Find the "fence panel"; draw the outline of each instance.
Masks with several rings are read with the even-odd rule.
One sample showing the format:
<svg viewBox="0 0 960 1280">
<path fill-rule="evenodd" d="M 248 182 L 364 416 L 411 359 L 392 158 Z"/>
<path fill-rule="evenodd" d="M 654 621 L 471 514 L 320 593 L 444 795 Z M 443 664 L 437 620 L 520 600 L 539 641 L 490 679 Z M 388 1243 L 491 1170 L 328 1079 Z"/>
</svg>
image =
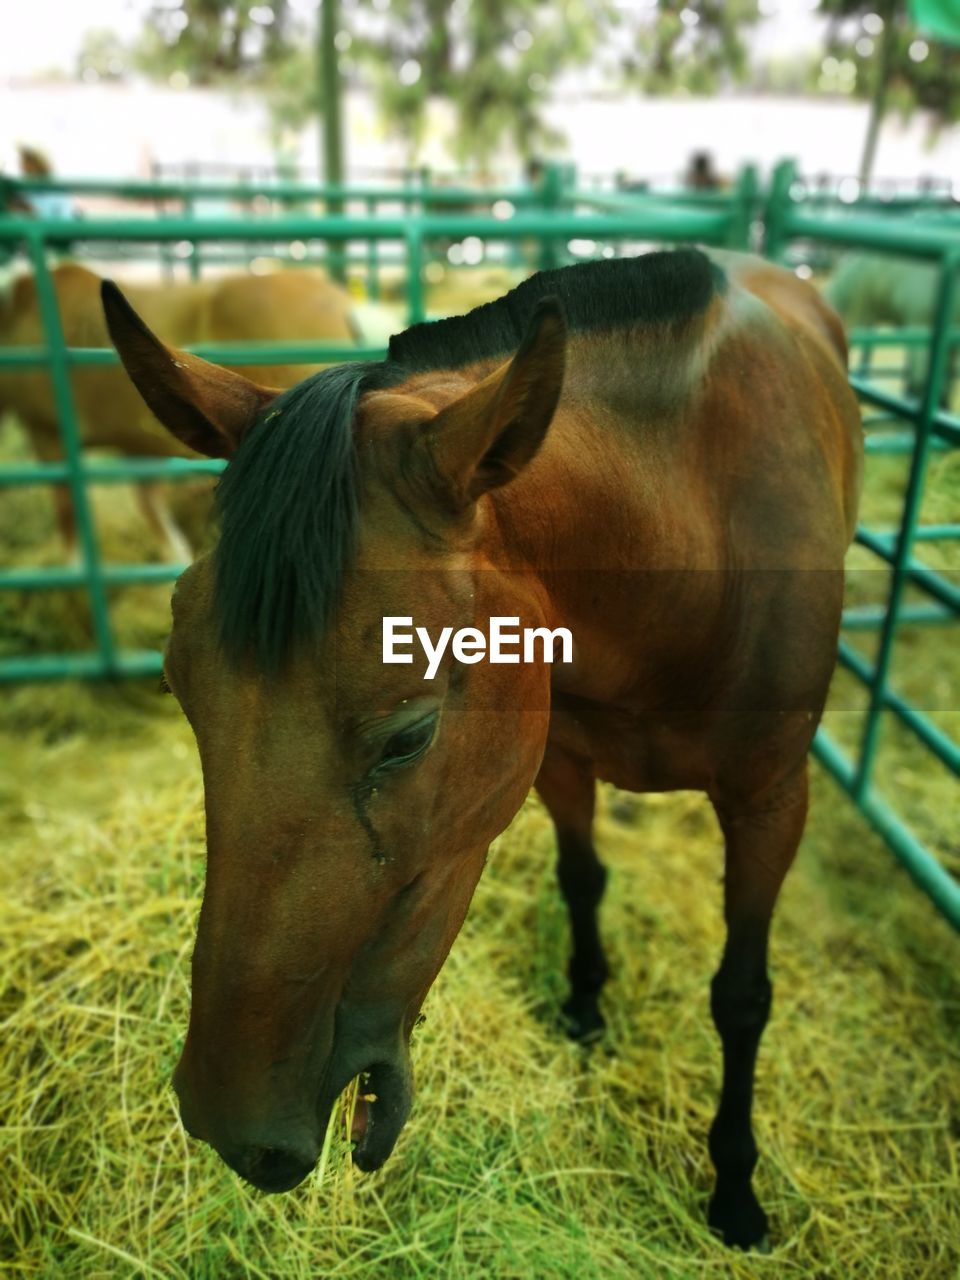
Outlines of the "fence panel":
<svg viewBox="0 0 960 1280">
<path fill-rule="evenodd" d="M 939 272 L 933 325 L 929 334 L 908 334 L 907 345 L 929 341 L 930 356 L 920 399 L 881 387 L 869 362 L 851 376 L 851 384 L 864 402 L 883 411 L 878 421 L 899 423 L 903 429 L 895 436 L 867 434 L 868 453 L 899 452 L 909 456 L 909 469 L 898 528 L 888 534 L 859 526 L 855 540 L 889 570 L 887 597 L 883 608 L 845 610 L 844 631 L 879 630 L 875 659 L 870 661 L 843 635 L 839 647 L 839 662 L 867 691 L 868 699 L 856 751 L 846 752 L 823 726 L 819 729 L 813 751 L 944 915 L 960 930 L 960 886 L 935 855 L 898 814 L 876 785 L 877 752 L 884 723 L 892 716 L 911 732 L 933 759 L 955 776 L 960 775 L 960 745 L 891 685 L 891 665 L 895 644 L 903 625 L 956 625 L 960 614 L 960 588 L 948 572 L 925 565 L 917 552 L 925 543 L 960 544 L 960 523 L 921 524 L 919 517 L 932 453 L 960 448 L 960 418 L 943 408 L 944 391 L 950 384 L 950 353 L 957 344 L 956 318 L 960 268 L 960 223 L 955 219 L 886 218 L 858 213 L 817 213 L 793 197 L 791 166 L 781 166 L 774 180 L 766 213 L 768 253 L 782 259 L 792 241 L 915 258 L 936 264 Z M 927 604 L 909 604 L 904 600 L 908 586 L 927 596 Z M 871 335 L 876 346 L 885 340 L 879 335 Z"/>
</svg>

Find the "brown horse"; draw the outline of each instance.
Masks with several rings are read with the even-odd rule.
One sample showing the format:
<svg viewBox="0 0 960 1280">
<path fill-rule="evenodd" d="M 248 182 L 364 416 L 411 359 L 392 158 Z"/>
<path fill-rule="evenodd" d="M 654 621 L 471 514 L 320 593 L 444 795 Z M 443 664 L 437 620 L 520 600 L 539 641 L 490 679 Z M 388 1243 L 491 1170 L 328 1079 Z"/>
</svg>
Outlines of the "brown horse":
<svg viewBox="0 0 960 1280">
<path fill-rule="evenodd" d="M 259 275 L 239 274 L 174 285 L 140 285 L 126 290 L 153 328 L 176 344 L 291 339 L 355 342 L 348 295 L 320 271 L 298 270 Z M 195 456 L 156 423 L 121 368 L 106 366 L 75 367 L 71 379 L 82 444 L 114 448 L 134 457 Z M 45 369 L 0 371 L 0 412 L 13 411 L 27 430 L 35 453 L 43 462 L 62 459 L 62 445 L 49 376 Z M 52 271 L 66 343 L 75 347 L 110 347 L 100 300 L 101 278 L 81 265 L 66 263 Z M 45 338 L 34 278 L 25 274 L 14 281 L 6 297 L 0 296 L 0 346 L 43 345 Z M 151 527 L 176 561 L 192 558 L 182 535 L 168 515 L 159 484 L 145 482 L 137 487 L 142 509 Z M 269 379 L 277 387 L 290 387 L 320 365 L 243 368 L 246 377 Z M 67 548 L 72 550 L 76 540 L 74 512 L 66 486 L 55 488 L 56 518 Z"/>
<path fill-rule="evenodd" d="M 280 396 L 214 366 L 164 350 L 113 288 L 104 290 L 110 332 L 131 376 L 159 418 L 189 447 L 232 459 L 220 487 L 221 543 L 179 579 L 165 672 L 197 735 L 206 787 L 208 870 L 194 959 L 190 1029 L 175 1079 L 185 1125 L 259 1188 L 290 1189 L 313 1167 L 334 1099 L 356 1075 L 366 1075 L 375 1100 L 360 1109 L 354 1162 L 369 1171 L 389 1156 L 411 1106 L 410 1029 L 466 913 L 489 847 L 535 784 L 557 827 L 560 885 L 569 908 L 573 939 L 567 1018 L 577 1036 L 603 1028 L 597 999 L 607 973 L 596 922 L 605 876 L 591 839 L 596 778 L 636 791 L 703 789 L 715 805 L 726 841 L 726 947 L 712 986 L 712 1013 L 723 1044 L 723 1090 L 708 1144 L 718 1174 L 708 1220 L 732 1245 L 761 1243 L 767 1221 L 750 1185 L 757 1154 L 750 1123 L 754 1060 L 772 1000 L 765 959 L 771 912 L 805 825 L 808 751 L 834 667 L 846 549 L 853 530 L 861 467 L 860 417 L 845 376 L 843 334 L 834 315 L 807 284 L 760 260 L 686 250 L 546 272 L 467 316 L 416 327 L 394 339 L 384 363 L 334 367 Z M 411 619 L 436 641 L 443 627 L 484 629 L 494 616 L 573 633 L 572 661 L 492 662 L 446 652 L 437 677 L 427 681 L 422 653 L 405 666 L 380 661 L 384 617 Z"/>
</svg>

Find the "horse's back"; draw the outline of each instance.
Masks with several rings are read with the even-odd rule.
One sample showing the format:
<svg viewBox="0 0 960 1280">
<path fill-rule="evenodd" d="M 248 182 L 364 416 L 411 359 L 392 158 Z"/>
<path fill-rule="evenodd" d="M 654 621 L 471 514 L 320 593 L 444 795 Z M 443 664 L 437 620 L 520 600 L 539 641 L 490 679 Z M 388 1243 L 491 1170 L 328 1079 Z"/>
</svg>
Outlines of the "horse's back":
<svg viewBox="0 0 960 1280">
<path fill-rule="evenodd" d="M 632 471 L 641 476 L 633 502 L 635 522 L 644 524 L 651 495 L 659 507 L 670 505 L 669 524 L 684 531 L 681 554 L 687 565 L 722 568 L 729 562 L 787 569 L 810 564 L 840 566 L 853 533 L 862 472 L 862 432 L 858 404 L 848 382 L 845 334 L 838 316 L 811 285 L 784 269 L 750 255 L 712 250 L 709 256 L 724 273 L 708 305 L 682 323 L 645 325 L 584 341 L 573 361 L 571 401 L 588 399 L 603 420 L 613 411 Z M 664 539 L 650 554 L 675 557 L 674 539 Z"/>
<path fill-rule="evenodd" d="M 709 384 L 720 391 L 720 406 L 714 400 L 709 411 L 732 419 L 726 468 L 750 475 L 754 508 L 770 505 L 761 524 L 775 556 L 784 547 L 783 532 L 788 529 L 794 541 L 832 550 L 840 558 L 853 535 L 862 477 L 862 429 L 858 403 L 848 381 L 846 339 L 840 318 L 814 287 L 781 267 L 747 255 L 721 255 L 729 281 L 729 327 L 714 356 Z M 821 538 L 805 519 L 816 511 Z M 780 507 L 780 520 L 773 518 L 774 508 Z"/>
<path fill-rule="evenodd" d="M 811 284 L 787 269 L 752 255 L 731 253 L 721 258 L 729 278 L 738 286 L 750 292 L 772 310 L 783 324 L 794 331 L 803 332 L 825 343 L 836 359 L 841 370 L 846 371 L 848 352 L 843 323 L 834 306 Z"/>
<path fill-rule="evenodd" d="M 351 320 L 351 301 L 346 291 L 329 279 L 325 272 L 315 269 L 299 269 L 259 275 L 236 275 L 220 281 L 210 297 L 208 314 L 211 339 L 218 341 L 321 341 L 354 344 L 356 335 Z M 246 366 L 242 371 L 254 381 L 282 387 L 291 386 L 324 366 L 314 365 Z"/>
<path fill-rule="evenodd" d="M 259 275 L 235 275 L 220 281 L 211 299 L 211 316 L 224 336 L 232 328 L 240 338 L 266 328 L 290 338 L 327 338 L 331 340 L 349 339 L 352 335 L 350 323 L 350 298 L 346 291 L 331 280 L 324 271 L 316 269 L 299 269 Z"/>
<path fill-rule="evenodd" d="M 553 736 L 559 747 L 592 761 L 595 774 L 634 791 L 702 788 L 725 798 L 768 796 L 800 767 L 821 712 L 836 658 L 845 554 L 853 531 L 861 473 L 862 435 L 857 402 L 847 379 L 844 334 L 835 314 L 810 286 L 781 268 L 744 255 L 711 255 L 725 273 L 705 306 L 682 319 L 574 338 L 573 383 L 561 403 L 553 477 L 558 511 L 569 505 L 590 528 L 581 568 L 597 587 L 589 617 L 575 633 L 580 650 L 573 674 L 556 673 Z M 614 647 L 596 640 L 605 625 L 617 639 Z M 560 574 L 556 591 L 574 591 Z"/>
<path fill-rule="evenodd" d="M 187 455 L 187 451 L 158 425 L 119 365 L 85 365 L 71 368 L 71 384 L 81 440 L 85 446 L 110 446 L 131 454 L 150 456 Z M 100 298 L 101 276 L 80 264 L 68 262 L 57 265 L 51 273 L 64 341 L 69 348 L 110 348 L 110 342 Z M 0 372 L 0 405 L 17 415 L 41 457 L 56 456 L 60 449 L 60 426 L 48 371 L 42 368 Z M 13 288 L 9 306 L 0 320 L 0 342 L 12 346 L 45 345 L 46 335 L 35 278 L 32 274 L 19 277 Z"/>
<path fill-rule="evenodd" d="M 713 504 L 708 521 L 722 551 L 717 660 L 719 683 L 712 742 L 724 787 L 751 789 L 786 774 L 802 756 L 819 715 L 833 669 L 842 602 L 844 558 L 855 527 L 862 472 L 862 429 L 858 404 L 847 377 L 845 337 L 838 316 L 813 287 L 782 268 L 747 257 L 723 262 L 728 275 L 728 327 L 714 354 L 698 416 L 701 438 L 707 439 Z"/>
<path fill-rule="evenodd" d="M 673 507 L 668 524 L 686 526 L 683 567 L 664 578 L 672 597 L 659 605 L 661 654 L 643 687 L 676 702 L 678 725 L 670 708 L 644 725 L 644 770 L 673 785 L 701 785 L 709 778 L 726 792 L 763 790 L 791 773 L 808 747 L 835 664 L 845 553 L 854 529 L 864 451 L 859 409 L 847 379 L 845 335 L 835 313 L 812 287 L 787 271 L 750 256 L 717 254 L 728 280 L 708 328 L 709 359 L 676 427 L 658 439 L 676 439 L 662 481 Z M 648 653 L 653 613 L 636 611 L 634 643 Z M 686 721 L 692 701 L 700 709 L 692 727 Z"/>
</svg>

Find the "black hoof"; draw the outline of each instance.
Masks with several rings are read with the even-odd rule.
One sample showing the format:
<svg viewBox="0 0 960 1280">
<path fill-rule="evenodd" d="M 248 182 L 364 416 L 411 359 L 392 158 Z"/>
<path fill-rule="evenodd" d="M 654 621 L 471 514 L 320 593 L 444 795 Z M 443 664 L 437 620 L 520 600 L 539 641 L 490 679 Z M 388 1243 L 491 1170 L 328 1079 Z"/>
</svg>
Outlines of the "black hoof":
<svg viewBox="0 0 960 1280">
<path fill-rule="evenodd" d="M 751 1250 L 766 1254 L 772 1252 L 768 1234 L 768 1219 L 751 1189 L 739 1190 L 736 1195 L 716 1193 L 709 1204 L 708 1223 L 712 1230 L 717 1233 L 728 1247 Z"/>
<path fill-rule="evenodd" d="M 601 1038 L 606 1030 L 606 1022 L 599 1010 L 597 996 L 593 994 L 572 994 L 562 1007 L 562 1022 L 564 1030 L 570 1039 L 581 1044 L 591 1043 Z"/>
</svg>

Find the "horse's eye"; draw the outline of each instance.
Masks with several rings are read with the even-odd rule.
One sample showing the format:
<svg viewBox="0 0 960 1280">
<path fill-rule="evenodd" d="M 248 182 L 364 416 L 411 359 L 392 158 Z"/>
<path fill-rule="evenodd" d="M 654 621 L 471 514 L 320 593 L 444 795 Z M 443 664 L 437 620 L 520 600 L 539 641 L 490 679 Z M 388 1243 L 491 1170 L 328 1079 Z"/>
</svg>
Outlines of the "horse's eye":
<svg viewBox="0 0 960 1280">
<path fill-rule="evenodd" d="M 437 721 L 437 712 L 433 713 L 393 734 L 387 741 L 380 758 L 375 767 L 376 772 L 400 767 L 414 761 L 424 753 L 431 743 L 435 733 Z"/>
</svg>

